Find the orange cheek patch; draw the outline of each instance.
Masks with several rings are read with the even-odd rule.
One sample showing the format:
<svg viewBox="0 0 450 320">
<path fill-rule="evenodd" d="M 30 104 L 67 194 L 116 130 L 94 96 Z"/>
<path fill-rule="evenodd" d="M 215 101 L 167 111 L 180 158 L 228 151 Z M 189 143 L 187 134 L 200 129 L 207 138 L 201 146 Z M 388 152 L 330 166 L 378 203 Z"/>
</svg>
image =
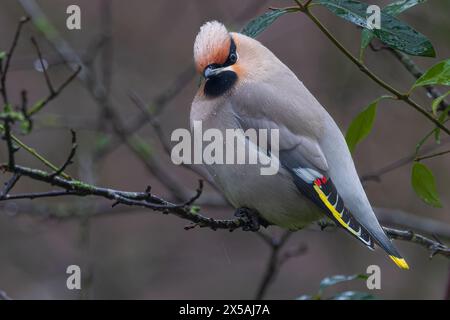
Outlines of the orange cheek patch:
<svg viewBox="0 0 450 320">
<path fill-rule="evenodd" d="M 225 42 L 227 43 L 222 43 L 220 46 L 218 45 L 211 47 L 211 48 L 204 56 L 200 58 L 197 65 L 197 69 L 199 73 L 202 73 L 207 66 L 214 63 L 217 64 L 221 64 L 225 63 L 228 57 L 230 48 L 230 41 Z"/>
<path fill-rule="evenodd" d="M 241 80 L 244 75 L 245 77 L 245 68 L 240 65 L 238 60 L 238 62 L 232 66 L 232 70 L 237 74 L 238 78 L 241 78 Z"/>
</svg>

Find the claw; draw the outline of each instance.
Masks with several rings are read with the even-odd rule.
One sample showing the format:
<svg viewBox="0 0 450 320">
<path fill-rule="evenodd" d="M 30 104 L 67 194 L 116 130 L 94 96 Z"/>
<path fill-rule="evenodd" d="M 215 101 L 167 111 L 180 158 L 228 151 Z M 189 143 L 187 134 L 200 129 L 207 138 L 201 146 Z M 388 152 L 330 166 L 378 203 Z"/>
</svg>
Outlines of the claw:
<svg viewBox="0 0 450 320">
<path fill-rule="evenodd" d="M 258 212 L 252 209 L 246 208 L 239 208 L 235 211 L 234 216 L 241 219 L 245 222 L 244 226 L 241 228 L 245 231 L 252 231 L 254 232 L 259 230 L 261 225 L 262 226 L 266 228 L 269 224 L 266 220 L 259 216 Z"/>
</svg>

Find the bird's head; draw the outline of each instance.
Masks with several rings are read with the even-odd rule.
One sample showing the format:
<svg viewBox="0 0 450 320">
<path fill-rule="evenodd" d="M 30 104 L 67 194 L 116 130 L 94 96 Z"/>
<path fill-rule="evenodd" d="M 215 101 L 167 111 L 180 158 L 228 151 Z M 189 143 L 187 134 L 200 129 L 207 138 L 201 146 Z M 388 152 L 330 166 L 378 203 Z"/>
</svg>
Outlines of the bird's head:
<svg viewBox="0 0 450 320">
<path fill-rule="evenodd" d="M 194 44 L 194 58 L 197 70 L 206 80 L 204 87 L 204 94 L 212 97 L 221 95 L 231 89 L 238 79 L 239 75 L 239 56 L 236 39 L 236 35 L 229 33 L 224 25 L 216 21 L 212 21 L 206 23 L 201 27 Z"/>
</svg>

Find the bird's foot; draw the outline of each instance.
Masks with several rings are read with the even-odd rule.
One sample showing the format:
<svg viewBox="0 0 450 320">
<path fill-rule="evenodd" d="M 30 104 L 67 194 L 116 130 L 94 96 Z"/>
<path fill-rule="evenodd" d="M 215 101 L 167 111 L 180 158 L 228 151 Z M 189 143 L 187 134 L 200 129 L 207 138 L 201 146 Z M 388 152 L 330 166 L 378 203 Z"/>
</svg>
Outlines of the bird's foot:
<svg viewBox="0 0 450 320">
<path fill-rule="evenodd" d="M 267 228 L 270 224 L 267 220 L 263 219 L 258 213 L 258 212 L 252 209 L 242 207 L 237 209 L 234 214 L 235 217 L 242 219 L 245 223 L 243 227 L 244 232 L 245 231 L 258 231 L 260 228 L 260 226 Z"/>
</svg>

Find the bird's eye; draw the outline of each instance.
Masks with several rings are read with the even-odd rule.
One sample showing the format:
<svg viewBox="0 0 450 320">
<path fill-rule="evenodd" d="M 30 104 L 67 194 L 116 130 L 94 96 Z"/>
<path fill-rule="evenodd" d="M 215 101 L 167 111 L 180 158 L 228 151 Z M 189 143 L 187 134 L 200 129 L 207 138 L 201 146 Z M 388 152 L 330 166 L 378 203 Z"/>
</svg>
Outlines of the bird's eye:
<svg viewBox="0 0 450 320">
<path fill-rule="evenodd" d="M 229 56 L 229 60 L 231 63 L 235 63 L 237 60 L 237 54 L 235 53 L 231 53 Z"/>
</svg>

